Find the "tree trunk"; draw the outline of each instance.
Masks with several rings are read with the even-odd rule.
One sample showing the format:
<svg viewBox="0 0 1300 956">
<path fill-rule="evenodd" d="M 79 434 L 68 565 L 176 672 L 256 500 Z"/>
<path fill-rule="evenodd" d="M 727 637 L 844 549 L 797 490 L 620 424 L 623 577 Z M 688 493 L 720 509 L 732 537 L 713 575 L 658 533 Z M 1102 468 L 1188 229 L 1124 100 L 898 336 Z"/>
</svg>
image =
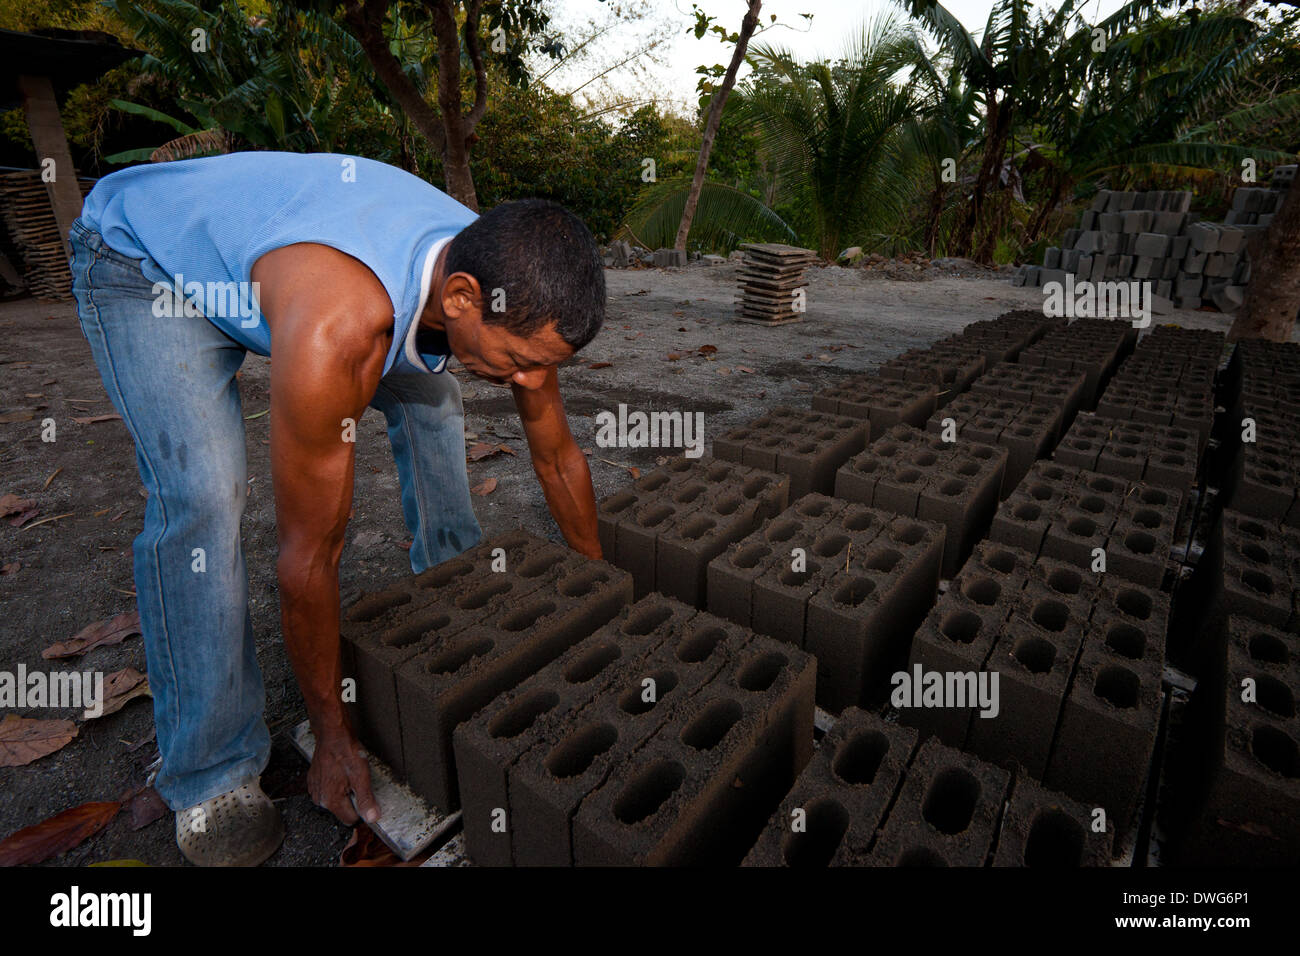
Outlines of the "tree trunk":
<svg viewBox="0 0 1300 956">
<path fill-rule="evenodd" d="M 945 191 L 940 177 L 936 182 L 931 192 L 924 241 L 928 256 L 933 260 L 937 251 L 937 244 L 942 216 Z"/>
<path fill-rule="evenodd" d="M 988 95 L 989 104 L 986 117 L 988 136 L 966 215 L 955 238 L 955 254 L 980 260 L 976 234 L 985 216 L 985 205 L 988 195 L 999 187 L 999 183 L 1006 143 L 1008 138 L 1013 111 L 994 100 L 994 95 L 991 90 Z"/>
<path fill-rule="evenodd" d="M 444 127 L 443 148 L 444 175 L 448 194 L 473 211 L 478 212 L 476 193 L 469 164 L 468 124 L 461 107 L 460 37 L 455 17 L 452 0 L 440 0 L 431 5 L 432 17 L 439 53 L 438 76 L 438 101 Z"/>
<path fill-rule="evenodd" d="M 418 89 L 403 71 L 400 63 L 391 51 L 388 41 L 383 32 L 383 25 L 389 4 L 388 0 L 356 0 L 345 7 L 345 22 L 360 44 L 377 77 L 423 137 L 441 153 L 443 146 L 444 130 L 436 110 L 426 102 Z"/>
<path fill-rule="evenodd" d="M 762 0 L 749 0 L 747 13 L 743 20 L 737 43 L 732 58 L 720 89 L 715 92 L 711 102 L 693 180 L 676 236 L 674 248 L 685 252 L 687 238 L 698 204 L 712 147 L 716 137 L 725 103 L 735 82 L 739 66 L 744 58 L 748 43 L 756 27 Z"/>
<path fill-rule="evenodd" d="M 1263 238 L 1261 255 L 1252 259 L 1251 274 L 1244 301 L 1229 331 L 1229 342 L 1252 336 L 1282 343 L 1290 339 L 1300 308 L 1300 187 L 1292 184 Z"/>
</svg>

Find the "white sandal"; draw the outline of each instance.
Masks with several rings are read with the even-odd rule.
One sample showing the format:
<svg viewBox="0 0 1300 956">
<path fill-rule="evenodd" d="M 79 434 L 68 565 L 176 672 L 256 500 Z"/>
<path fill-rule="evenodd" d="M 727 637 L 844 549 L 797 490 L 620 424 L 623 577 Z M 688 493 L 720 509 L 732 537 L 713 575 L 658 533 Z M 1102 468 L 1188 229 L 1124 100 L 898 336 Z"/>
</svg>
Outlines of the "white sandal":
<svg viewBox="0 0 1300 956">
<path fill-rule="evenodd" d="M 283 841 L 284 831 L 280 815 L 258 781 L 254 780 L 175 814 L 176 842 L 185 858 L 197 866 L 257 866 L 271 856 Z"/>
</svg>

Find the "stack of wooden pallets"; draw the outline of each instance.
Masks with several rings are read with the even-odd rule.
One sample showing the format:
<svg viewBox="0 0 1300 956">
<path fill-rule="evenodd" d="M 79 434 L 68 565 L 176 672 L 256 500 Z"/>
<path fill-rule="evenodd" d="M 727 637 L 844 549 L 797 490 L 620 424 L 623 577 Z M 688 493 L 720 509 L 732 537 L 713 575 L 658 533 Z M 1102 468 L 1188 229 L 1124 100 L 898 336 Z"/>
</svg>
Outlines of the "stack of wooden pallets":
<svg viewBox="0 0 1300 956">
<path fill-rule="evenodd" d="M 816 254 L 809 250 L 782 244 L 743 244 L 744 258 L 740 272 L 740 286 L 736 320 L 763 325 L 779 325 L 803 320 L 804 307 L 802 290 L 806 283 L 803 274 L 806 267 L 816 261 Z"/>
<path fill-rule="evenodd" d="M 0 209 L 3 213 L 5 227 L 23 259 L 24 277 L 31 294 L 39 298 L 59 300 L 70 298 L 70 275 L 67 250 L 52 209 L 48 193 L 39 171 L 25 171 L 0 175 Z M 79 180 L 83 196 L 94 183 L 87 180 Z"/>
</svg>

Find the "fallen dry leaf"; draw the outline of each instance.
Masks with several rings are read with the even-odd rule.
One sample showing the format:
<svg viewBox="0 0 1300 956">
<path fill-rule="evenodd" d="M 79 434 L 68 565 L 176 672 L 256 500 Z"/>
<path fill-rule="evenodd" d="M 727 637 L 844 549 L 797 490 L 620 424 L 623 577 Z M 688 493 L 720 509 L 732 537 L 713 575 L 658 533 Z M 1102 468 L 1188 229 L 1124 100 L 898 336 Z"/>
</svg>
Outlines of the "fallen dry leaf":
<svg viewBox="0 0 1300 956">
<path fill-rule="evenodd" d="M 42 486 L 43 490 L 47 489 L 57 475 L 64 469 L 61 466 L 51 473 Z"/>
<path fill-rule="evenodd" d="M 33 507 L 37 504 L 34 499 L 21 499 L 16 494 L 8 493 L 0 497 L 0 517 L 7 517 L 13 514 L 23 512 Z"/>
<path fill-rule="evenodd" d="M 680 360 L 682 356 L 679 353 L 671 352 L 667 354 L 667 360 L 673 362 Z"/>
<path fill-rule="evenodd" d="M 22 567 L 21 562 L 9 562 L 0 567 L 0 576 L 16 573 Z"/>
<path fill-rule="evenodd" d="M 142 696 L 151 696 L 151 690 L 146 676 L 129 667 L 106 676 L 104 686 L 104 696 L 101 714 L 95 715 L 88 710 L 83 713 L 83 719 L 88 720 L 116 713 L 132 700 Z"/>
<path fill-rule="evenodd" d="M 703 355 L 708 355 L 716 353 L 719 349 L 715 346 L 706 344 L 699 347 L 697 351 Z"/>
<path fill-rule="evenodd" d="M 19 530 L 25 530 L 74 515 L 76 513 L 70 512 L 48 516 L 21 526 Z M 17 523 L 18 519 L 12 519 L 11 524 Z M 32 514 L 36 513 L 33 510 Z"/>
<path fill-rule="evenodd" d="M 479 484 L 471 488 L 471 493 L 480 496 L 485 496 L 494 491 L 497 486 L 498 482 L 495 477 L 489 477 Z"/>
<path fill-rule="evenodd" d="M 594 362 L 587 366 L 588 369 L 593 370 L 612 367 L 613 363 L 609 362 Z"/>
<path fill-rule="evenodd" d="M 629 466 L 627 470 L 630 476 L 635 480 L 641 477 L 641 473 L 640 469 L 634 466 Z"/>
<path fill-rule="evenodd" d="M 0 767 L 23 766 L 60 749 L 68 744 L 79 733 L 76 726 L 71 720 L 37 719 L 20 717 L 9 713 L 0 723 Z"/>
<path fill-rule="evenodd" d="M 129 611 L 120 614 L 112 618 L 89 625 L 65 642 L 59 642 L 41 652 L 44 659 L 64 658 L 80 655 L 96 647 L 118 644 L 128 637 L 140 633 L 140 620 L 138 611 Z"/>
<path fill-rule="evenodd" d="M 752 368 L 742 365 L 738 365 L 734 368 L 740 372 L 749 374 L 753 374 L 755 370 Z"/>
<path fill-rule="evenodd" d="M 0 414 L 0 424 L 14 423 L 32 420 L 36 417 L 37 412 L 33 410 L 24 410 Z"/>
<path fill-rule="evenodd" d="M 116 816 L 123 805 L 119 802 L 91 802 L 61 812 L 42 822 L 15 832 L 0 843 L 0 866 L 14 866 L 40 863 L 74 848 L 101 830 Z"/>
<path fill-rule="evenodd" d="M 152 786 L 141 788 L 129 796 L 126 803 L 130 813 L 133 830 L 139 830 L 163 817 L 168 812 L 168 807 L 161 797 Z"/>
<path fill-rule="evenodd" d="M 689 330 L 685 327 L 680 327 L 676 330 L 679 332 L 686 332 Z"/>
<path fill-rule="evenodd" d="M 478 461 L 501 453 L 507 450 L 505 446 L 479 442 L 472 446 L 467 453 L 467 459 L 472 462 Z"/>
<path fill-rule="evenodd" d="M 718 373 L 724 375 L 730 375 L 731 369 L 727 367 L 718 367 Z"/>
<path fill-rule="evenodd" d="M 75 417 L 71 418 L 74 423 L 85 425 L 115 420 L 121 420 L 121 416 L 115 413 L 81 418 Z"/>
</svg>

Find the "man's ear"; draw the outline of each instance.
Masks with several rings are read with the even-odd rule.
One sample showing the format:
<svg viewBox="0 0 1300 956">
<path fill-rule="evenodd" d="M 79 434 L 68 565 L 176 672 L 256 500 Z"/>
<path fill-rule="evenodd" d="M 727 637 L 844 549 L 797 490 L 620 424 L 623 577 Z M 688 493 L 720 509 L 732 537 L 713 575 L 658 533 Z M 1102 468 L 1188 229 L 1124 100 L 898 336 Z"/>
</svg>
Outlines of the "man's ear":
<svg viewBox="0 0 1300 956">
<path fill-rule="evenodd" d="M 450 317 L 459 318 L 482 310 L 481 288 L 476 277 L 464 272 L 457 272 L 447 277 L 443 285 L 442 294 L 443 313 Z"/>
</svg>

